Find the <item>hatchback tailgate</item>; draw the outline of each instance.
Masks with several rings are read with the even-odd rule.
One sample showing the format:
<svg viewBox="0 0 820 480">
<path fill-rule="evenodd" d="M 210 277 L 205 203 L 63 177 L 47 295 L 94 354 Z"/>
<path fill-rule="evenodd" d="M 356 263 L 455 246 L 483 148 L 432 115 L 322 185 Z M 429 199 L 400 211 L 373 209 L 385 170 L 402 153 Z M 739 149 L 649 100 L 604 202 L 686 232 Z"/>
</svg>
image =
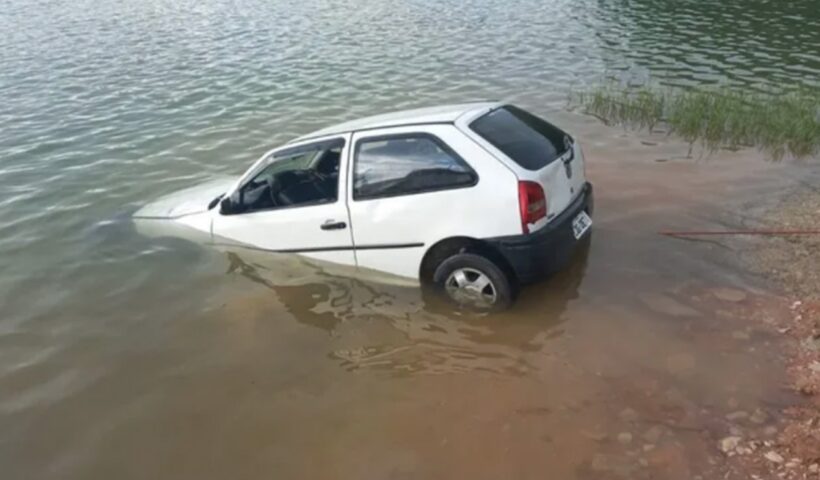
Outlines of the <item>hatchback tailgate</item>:
<svg viewBox="0 0 820 480">
<path fill-rule="evenodd" d="M 535 231 L 543 227 L 567 208 L 574 199 L 581 193 L 586 182 L 584 170 L 584 160 L 580 147 L 570 136 L 559 128 L 528 112 L 512 105 L 503 105 L 489 111 L 470 123 L 469 128 L 481 138 L 499 151 L 498 157 L 516 173 L 520 181 L 537 183 L 541 186 L 546 202 L 546 217 L 536 221 L 529 229 Z"/>
<path fill-rule="evenodd" d="M 536 180 L 543 187 L 547 202 L 547 222 L 564 211 L 583 189 L 586 182 L 583 155 L 578 144 L 567 137 L 568 149 L 557 159 L 535 173 Z"/>
</svg>

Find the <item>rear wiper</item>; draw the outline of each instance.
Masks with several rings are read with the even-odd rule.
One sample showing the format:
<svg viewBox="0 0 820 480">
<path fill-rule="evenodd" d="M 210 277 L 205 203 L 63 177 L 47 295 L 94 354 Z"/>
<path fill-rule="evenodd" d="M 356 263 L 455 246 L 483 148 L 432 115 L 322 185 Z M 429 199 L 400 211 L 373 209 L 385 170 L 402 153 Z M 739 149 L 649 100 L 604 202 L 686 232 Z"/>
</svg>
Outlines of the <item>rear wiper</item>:
<svg viewBox="0 0 820 480">
<path fill-rule="evenodd" d="M 573 140 L 570 136 L 565 134 L 563 140 L 565 151 L 561 154 L 563 155 L 569 152 L 568 157 L 564 160 L 564 164 L 570 162 L 574 159 Z"/>
</svg>

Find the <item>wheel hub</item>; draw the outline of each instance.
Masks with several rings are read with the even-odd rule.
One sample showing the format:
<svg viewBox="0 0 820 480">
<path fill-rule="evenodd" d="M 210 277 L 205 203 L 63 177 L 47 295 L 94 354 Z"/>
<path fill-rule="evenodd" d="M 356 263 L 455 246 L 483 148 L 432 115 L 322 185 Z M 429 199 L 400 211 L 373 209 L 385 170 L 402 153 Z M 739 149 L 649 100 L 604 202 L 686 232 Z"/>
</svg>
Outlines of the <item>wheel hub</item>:
<svg viewBox="0 0 820 480">
<path fill-rule="evenodd" d="M 445 289 L 450 297 L 457 302 L 480 308 L 489 308 L 496 304 L 497 298 L 496 287 L 488 276 L 479 270 L 464 267 L 454 270 L 449 276 L 445 283 Z"/>
</svg>

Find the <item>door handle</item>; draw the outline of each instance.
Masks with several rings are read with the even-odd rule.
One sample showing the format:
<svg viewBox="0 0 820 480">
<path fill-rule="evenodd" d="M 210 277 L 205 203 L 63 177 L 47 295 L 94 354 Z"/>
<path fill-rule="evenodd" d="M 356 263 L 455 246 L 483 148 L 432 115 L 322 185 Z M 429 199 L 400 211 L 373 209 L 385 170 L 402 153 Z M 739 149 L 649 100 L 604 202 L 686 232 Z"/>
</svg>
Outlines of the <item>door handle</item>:
<svg viewBox="0 0 820 480">
<path fill-rule="evenodd" d="M 332 220 L 328 220 L 319 227 L 323 230 L 338 230 L 345 229 L 347 226 L 345 222 L 337 222 Z"/>
</svg>

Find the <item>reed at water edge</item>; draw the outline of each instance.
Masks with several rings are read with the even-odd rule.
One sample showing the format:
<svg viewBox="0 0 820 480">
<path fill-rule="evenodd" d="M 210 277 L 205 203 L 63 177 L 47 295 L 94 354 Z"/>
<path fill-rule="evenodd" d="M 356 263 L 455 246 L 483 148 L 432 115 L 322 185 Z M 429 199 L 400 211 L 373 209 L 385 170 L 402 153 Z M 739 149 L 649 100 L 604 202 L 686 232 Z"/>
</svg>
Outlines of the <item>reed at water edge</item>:
<svg viewBox="0 0 820 480">
<path fill-rule="evenodd" d="M 769 94 L 739 91 L 723 87 L 680 90 L 648 86 L 625 88 L 605 86 L 572 94 L 571 103 L 581 106 L 583 110 L 607 123 L 651 130 L 663 124 L 669 132 L 680 136 L 691 144 L 701 143 L 709 152 L 722 148 L 756 147 L 767 152 L 777 161 L 788 155 L 800 159 L 820 154 L 820 89 L 804 90 L 781 94 Z"/>
</svg>

